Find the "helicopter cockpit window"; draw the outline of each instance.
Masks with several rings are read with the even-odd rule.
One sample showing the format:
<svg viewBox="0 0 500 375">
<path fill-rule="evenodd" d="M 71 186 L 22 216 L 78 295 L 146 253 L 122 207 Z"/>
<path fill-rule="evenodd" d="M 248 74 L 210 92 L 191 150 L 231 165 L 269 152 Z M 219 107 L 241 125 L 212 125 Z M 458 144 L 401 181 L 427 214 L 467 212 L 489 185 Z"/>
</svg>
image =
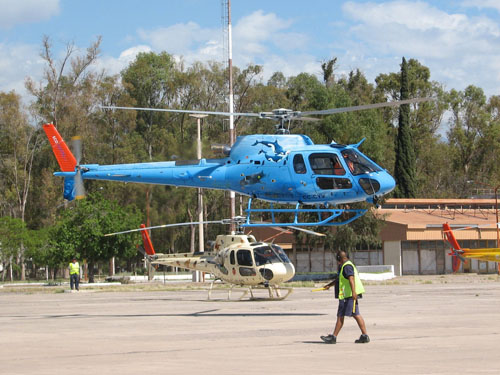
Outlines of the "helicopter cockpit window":
<svg viewBox="0 0 500 375">
<path fill-rule="evenodd" d="M 325 175 L 344 175 L 345 171 L 341 164 L 337 155 L 332 153 L 317 153 L 309 155 L 309 161 L 313 170 L 314 174 Z"/>
<path fill-rule="evenodd" d="M 302 154 L 296 154 L 293 159 L 293 165 L 295 173 L 300 174 L 304 174 L 307 172 L 304 160 Z"/>
<path fill-rule="evenodd" d="M 280 259 L 274 251 L 268 246 L 262 246 L 254 249 L 254 254 L 256 266 L 261 266 L 270 263 L 280 263 L 281 261 Z"/>
<path fill-rule="evenodd" d="M 272 244 L 273 245 L 271 245 L 273 249 L 278 255 L 284 263 L 291 263 L 290 259 L 288 257 L 285 252 L 280 246 Z"/>
<path fill-rule="evenodd" d="M 347 149 L 342 151 L 342 154 L 347 165 L 353 175 L 358 175 L 368 173 L 381 171 L 382 169 L 372 162 L 365 157 L 355 149 Z"/>
<path fill-rule="evenodd" d="M 233 249 L 230 253 L 230 264 L 233 265 L 235 264 L 235 256 L 234 251 Z"/>
<path fill-rule="evenodd" d="M 316 183 L 320 189 L 328 190 L 337 189 L 350 189 L 352 188 L 352 184 L 350 180 L 351 179 L 346 178 L 336 177 L 317 177 L 316 179 Z"/>
<path fill-rule="evenodd" d="M 253 262 L 251 254 L 252 253 L 248 250 L 238 250 L 237 253 L 237 261 L 240 266 L 253 266 Z"/>
</svg>

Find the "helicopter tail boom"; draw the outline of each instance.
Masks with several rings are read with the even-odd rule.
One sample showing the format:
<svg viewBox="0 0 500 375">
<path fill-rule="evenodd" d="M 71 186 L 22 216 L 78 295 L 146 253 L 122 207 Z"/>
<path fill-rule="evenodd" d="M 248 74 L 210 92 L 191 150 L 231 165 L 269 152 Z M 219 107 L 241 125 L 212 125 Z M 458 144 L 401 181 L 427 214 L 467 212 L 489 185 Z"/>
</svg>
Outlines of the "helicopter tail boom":
<svg viewBox="0 0 500 375">
<path fill-rule="evenodd" d="M 148 163 L 122 164 L 108 165 L 91 164 L 79 165 L 81 151 L 75 149 L 75 156 L 71 151 L 53 124 L 44 124 L 43 128 L 51 145 L 55 156 L 61 169 L 60 173 L 55 171 L 54 175 L 64 178 L 64 198 L 68 200 L 83 197 L 83 180 L 87 179 L 156 184 L 179 186 L 221 189 L 227 189 L 224 170 L 225 159 L 216 159 L 206 160 L 154 162 Z"/>
</svg>

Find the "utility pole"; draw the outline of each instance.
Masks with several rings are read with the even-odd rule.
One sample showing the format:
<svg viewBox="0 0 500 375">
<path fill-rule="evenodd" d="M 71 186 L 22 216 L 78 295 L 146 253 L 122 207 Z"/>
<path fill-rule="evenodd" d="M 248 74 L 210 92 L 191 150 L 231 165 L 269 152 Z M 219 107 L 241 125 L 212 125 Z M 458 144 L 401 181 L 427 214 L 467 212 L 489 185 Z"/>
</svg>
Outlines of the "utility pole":
<svg viewBox="0 0 500 375">
<path fill-rule="evenodd" d="M 235 134 L 234 123 L 234 99 L 233 88 L 232 65 L 232 34 L 231 11 L 231 0 L 222 0 L 223 12 L 223 22 L 227 16 L 227 38 L 228 60 L 229 89 L 229 135 L 229 141 L 231 147 L 234 143 L 236 138 Z M 236 216 L 235 212 L 236 208 L 235 203 L 235 192 L 230 190 L 230 214 L 231 218 Z M 230 223 L 230 230 L 233 232 L 237 229 L 234 223 Z M 227 8 L 227 14 L 224 14 L 225 8 Z"/>
<path fill-rule="evenodd" d="M 204 252 L 204 230 L 203 223 L 204 219 L 203 214 L 203 192 L 201 188 L 198 188 L 198 210 L 199 248 L 199 252 Z M 207 115 L 195 114 L 190 114 L 189 116 L 197 119 L 197 159 L 201 161 L 202 154 L 201 131 L 201 122 L 203 118 L 207 117 Z M 193 271 L 192 281 L 196 282 L 203 281 L 202 272 L 198 271 Z"/>
</svg>

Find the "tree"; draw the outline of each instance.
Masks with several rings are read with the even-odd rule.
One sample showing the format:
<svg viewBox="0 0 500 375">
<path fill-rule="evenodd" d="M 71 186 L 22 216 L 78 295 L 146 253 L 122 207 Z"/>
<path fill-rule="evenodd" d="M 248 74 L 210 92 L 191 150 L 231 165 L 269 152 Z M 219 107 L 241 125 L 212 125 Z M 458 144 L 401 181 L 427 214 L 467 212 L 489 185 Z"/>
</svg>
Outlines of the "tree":
<svg viewBox="0 0 500 375">
<path fill-rule="evenodd" d="M 408 91 L 410 98 L 433 98 L 437 100 L 422 103 L 410 104 L 409 120 L 415 157 L 415 183 L 417 196 L 428 196 L 428 191 L 434 191 L 440 194 L 446 194 L 448 182 L 448 169 L 444 163 L 439 163 L 440 156 L 447 147 L 441 138 L 438 130 L 442 123 L 443 115 L 448 106 L 442 84 L 430 80 L 431 74 L 429 68 L 421 64 L 415 59 L 410 59 L 407 63 Z M 376 77 L 375 101 L 379 102 L 385 100 L 399 100 L 401 95 L 401 71 L 387 74 L 381 74 Z M 381 111 L 386 122 L 394 124 L 394 129 L 397 129 L 399 118 L 399 108 L 387 108 Z M 396 138 L 398 132 L 393 130 L 391 134 Z M 387 169 L 396 169 L 388 166 Z"/>
<path fill-rule="evenodd" d="M 288 87 L 287 92 L 287 96 L 292 105 L 292 109 L 297 110 L 309 109 L 313 108 L 317 109 L 322 108 L 326 108 L 328 101 L 328 97 L 326 88 L 314 75 L 306 73 L 300 73 L 299 75 L 289 78 L 287 85 Z"/>
<path fill-rule="evenodd" d="M 334 231 L 330 231 L 327 235 L 325 242 L 332 250 L 339 251 L 339 250 L 352 251 L 358 248 L 373 249 L 380 248 L 381 244 L 380 239 L 380 231 L 384 223 L 384 218 L 377 215 L 375 210 L 371 209 L 365 202 L 361 204 L 356 204 L 356 208 L 363 208 L 368 210 L 367 213 L 358 219 L 346 225 L 336 227 Z"/>
<path fill-rule="evenodd" d="M 18 217 L 23 221 L 25 220 L 25 214 L 31 183 L 33 159 L 38 149 L 40 141 L 40 135 L 36 127 L 29 126 L 26 115 L 21 108 L 21 97 L 13 92 L 7 93 L 0 93 L 0 153 L 3 155 L 0 161 L 0 183 L 3 187 L 5 194 L 0 201 L 0 205 L 3 209 L 3 214 Z"/>
<path fill-rule="evenodd" d="M 7 265 L 9 270 L 9 277 L 12 282 L 14 278 L 13 274 L 15 266 L 14 259 L 18 257 L 21 251 L 26 234 L 26 227 L 24 222 L 21 219 L 4 216 L 6 217 L 0 217 L 0 261 L 5 271 Z M 5 276 L 5 272 L 2 275 L 2 281 L 4 281 Z"/>
<path fill-rule="evenodd" d="M 21 107 L 21 97 L 12 92 L 7 94 L 0 93 L 0 153 L 5 155 L 0 161 L 0 186 L 3 185 L 4 198 L 0 200 L 0 207 L 4 207 L 5 214 L 19 218 L 24 222 L 25 216 L 32 180 L 32 171 L 34 158 L 39 149 L 41 134 L 37 128 L 28 124 L 27 117 Z M 25 280 L 24 247 L 21 243 L 17 259 L 21 267 L 21 280 Z"/>
<path fill-rule="evenodd" d="M 272 74 L 267 83 L 268 86 L 272 86 L 278 89 L 285 89 L 287 80 L 282 72 L 279 71 Z"/>
<path fill-rule="evenodd" d="M 40 55 L 47 65 L 44 74 L 45 85 L 38 86 L 31 78 L 27 78 L 26 83 L 26 87 L 30 93 L 36 97 L 39 111 L 45 119 L 45 121 L 50 121 L 57 125 L 61 112 L 68 109 L 68 87 L 74 87 L 81 83 L 85 82 L 88 77 L 88 67 L 95 62 L 100 52 L 101 36 L 97 37 L 96 41 L 87 48 L 85 56 L 73 56 L 77 50 L 73 43 L 66 43 L 66 53 L 60 61 L 56 61 L 53 55 L 52 44 L 48 36 L 44 36 L 42 41 L 43 47 Z M 70 70 L 68 74 L 65 72 L 68 65 L 70 65 Z"/>
<path fill-rule="evenodd" d="M 396 152 L 395 175 L 396 182 L 395 197 L 406 198 L 415 198 L 416 194 L 415 177 L 415 157 L 412 137 L 412 133 L 409 122 L 409 117 L 410 113 L 409 104 L 400 105 L 399 112 L 399 124 L 396 145 Z M 403 100 L 409 99 L 408 76 L 408 69 L 406 60 L 403 56 L 401 67 L 401 91 L 400 99 Z"/>
<path fill-rule="evenodd" d="M 332 86 L 335 81 L 335 77 L 333 73 L 334 73 L 335 65 L 337 62 L 337 58 L 335 57 L 322 63 L 321 66 L 323 74 L 323 80 L 326 86 L 328 87 Z"/>
<path fill-rule="evenodd" d="M 42 266 L 45 267 L 46 275 L 46 279 L 48 280 L 51 268 L 53 271 L 54 279 L 57 268 L 61 263 L 61 259 L 50 244 L 50 234 L 52 227 L 47 227 L 37 230 L 27 230 L 24 242 L 26 259 L 31 261 L 32 269 L 36 277 L 36 272 L 37 268 Z"/>
<path fill-rule="evenodd" d="M 449 98 L 452 115 L 448 139 L 452 152 L 452 160 L 455 178 L 454 193 L 461 197 L 465 197 L 469 192 L 469 182 L 488 182 L 494 169 L 494 158 L 499 156 L 491 155 L 498 152 L 498 120 L 491 120 L 491 114 L 496 111 L 489 112 L 495 105 L 495 97 L 490 103 L 494 106 L 488 107 L 485 94 L 481 88 L 470 85 L 462 92 L 454 90 L 450 91 Z"/>
<path fill-rule="evenodd" d="M 61 262 L 69 261 L 73 256 L 87 261 L 89 266 L 89 282 L 94 282 L 94 266 L 101 261 L 106 261 L 115 256 L 129 256 L 135 253 L 140 238 L 136 235 L 126 235 L 105 237 L 104 234 L 125 230 L 140 226 L 140 215 L 134 210 L 120 206 L 117 202 L 107 200 L 99 194 L 91 194 L 86 199 L 75 202 L 74 206 L 64 211 L 52 237 L 53 245 L 58 251 Z"/>
</svg>

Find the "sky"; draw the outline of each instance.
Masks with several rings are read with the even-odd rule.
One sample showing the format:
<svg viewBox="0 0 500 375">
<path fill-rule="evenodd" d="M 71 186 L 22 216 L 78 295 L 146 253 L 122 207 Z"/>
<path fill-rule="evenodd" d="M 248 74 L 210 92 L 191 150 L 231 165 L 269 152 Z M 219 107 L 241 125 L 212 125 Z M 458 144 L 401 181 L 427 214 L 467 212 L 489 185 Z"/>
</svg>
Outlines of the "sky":
<svg viewBox="0 0 500 375">
<path fill-rule="evenodd" d="M 500 0 L 377 1 L 301 0 L 232 0 L 233 64 L 242 68 L 249 64 L 258 64 L 264 67 L 262 78 L 264 82 L 277 70 L 289 77 L 305 71 L 321 78 L 321 62 L 337 57 L 336 75 L 343 75 L 354 69 L 360 69 L 372 84 L 379 73 L 399 72 L 402 57 L 414 58 L 431 70 L 431 80 L 441 82 L 446 89 L 462 90 L 471 84 L 482 88 L 487 96 L 500 95 Z M 195 61 L 226 61 L 223 44 L 222 0 L 0 0 L 0 91 L 15 91 L 25 96 L 24 81 L 28 76 L 37 81 L 41 80 L 44 64 L 40 56 L 43 35 L 49 36 L 56 57 L 63 57 L 67 43 L 74 43 L 82 53 L 98 36 L 102 36 L 101 54 L 94 68 L 105 69 L 108 74 L 117 74 L 131 62 L 139 52 L 166 51 L 189 64 Z"/>
</svg>

